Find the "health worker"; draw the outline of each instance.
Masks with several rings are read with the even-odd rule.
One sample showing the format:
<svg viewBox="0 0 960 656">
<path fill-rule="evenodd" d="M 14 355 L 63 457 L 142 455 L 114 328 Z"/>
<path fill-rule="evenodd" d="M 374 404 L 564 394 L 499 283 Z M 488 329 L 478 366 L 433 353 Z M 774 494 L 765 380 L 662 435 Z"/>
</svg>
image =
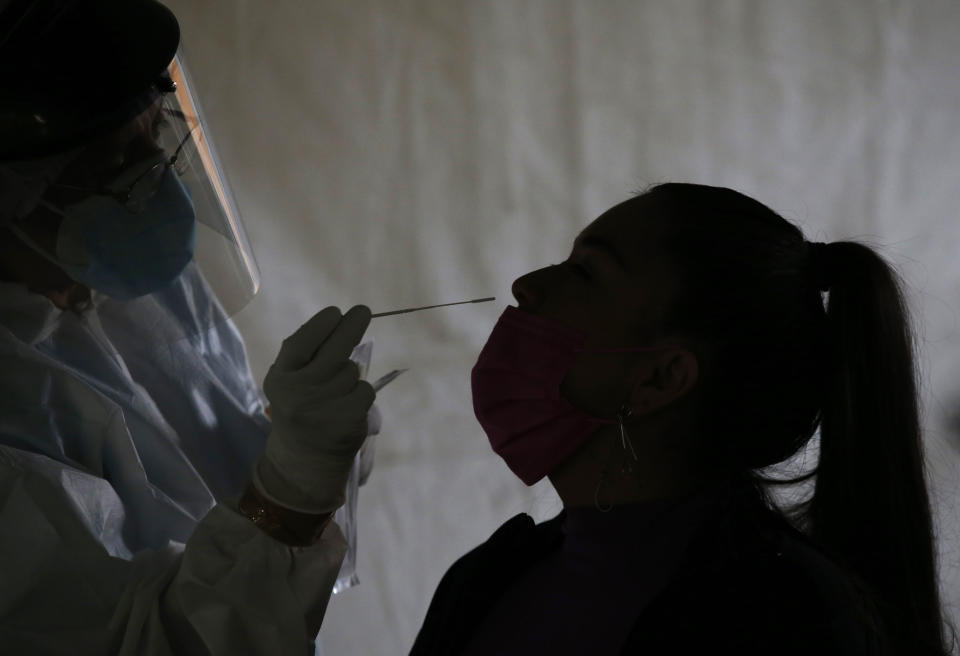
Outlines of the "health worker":
<svg viewBox="0 0 960 656">
<path fill-rule="evenodd" d="M 352 549 L 341 528 L 354 520 L 356 490 L 373 468 L 371 437 L 381 429 L 373 388 L 361 375 L 354 353 L 371 319 L 368 307 L 324 308 L 284 341 L 263 385 L 268 407 L 251 374 L 243 342 L 230 317 L 249 301 L 260 286 L 256 265 L 179 51 L 180 35 L 175 15 L 155 0 L 39 0 L 6 2 L 0 18 L 0 445 L 0 652 L 14 654 L 299 654 L 320 652 L 315 639 L 345 558 Z"/>
</svg>

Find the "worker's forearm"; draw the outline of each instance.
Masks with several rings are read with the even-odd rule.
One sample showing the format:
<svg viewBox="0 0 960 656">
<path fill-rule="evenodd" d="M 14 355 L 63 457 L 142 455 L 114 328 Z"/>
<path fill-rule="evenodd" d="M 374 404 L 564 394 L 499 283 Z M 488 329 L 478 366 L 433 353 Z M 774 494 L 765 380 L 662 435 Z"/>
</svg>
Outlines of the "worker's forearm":
<svg viewBox="0 0 960 656">
<path fill-rule="evenodd" d="M 337 524 L 330 522 L 323 536 L 310 547 L 290 547 L 272 538 L 228 504 L 218 504 L 197 527 L 186 546 L 180 567 L 165 594 L 163 609 L 166 616 L 176 618 L 176 638 L 182 645 L 198 639 L 213 655 L 243 653 L 259 654 L 303 653 L 316 637 L 348 546 Z"/>
</svg>

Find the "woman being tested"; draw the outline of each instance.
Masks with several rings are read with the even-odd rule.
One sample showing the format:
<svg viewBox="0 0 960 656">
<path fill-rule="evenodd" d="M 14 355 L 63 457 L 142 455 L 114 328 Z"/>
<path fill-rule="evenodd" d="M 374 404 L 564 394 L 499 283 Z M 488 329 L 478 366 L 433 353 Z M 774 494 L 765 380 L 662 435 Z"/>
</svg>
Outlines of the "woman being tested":
<svg viewBox="0 0 960 656">
<path fill-rule="evenodd" d="M 447 570 L 434 596 L 410 654 L 507 655 L 853 655 L 946 656 L 930 507 L 925 479 L 911 328 L 898 276 L 872 249 L 854 242 L 808 243 L 799 229 L 757 201 L 728 189 L 675 183 L 657 186 L 608 210 L 581 232 L 566 262 L 528 273 L 512 285 L 519 306 L 505 309 L 471 371 L 474 410 L 494 450 L 527 486 L 548 477 L 565 506 L 556 518 L 537 525 L 526 514 L 517 515 Z M 816 477 L 812 497 L 784 516 L 768 498 L 762 469 L 785 461 L 806 445 L 820 427 L 818 467 L 798 481 Z"/>
<path fill-rule="evenodd" d="M 332 514 L 343 505 L 361 444 L 380 429 L 372 390 L 350 357 L 370 321 L 369 308 L 325 308 L 284 341 L 264 383 L 273 421 L 268 419 L 239 334 L 228 317 L 257 291 L 256 269 L 178 58 L 179 25 L 166 7 L 148 0 L 13 0 L 0 15 L 0 411 L 0 653 L 25 655 L 314 654 L 317 634 L 348 545 Z M 367 459 L 358 471 L 361 482 L 373 464 Z"/>
</svg>

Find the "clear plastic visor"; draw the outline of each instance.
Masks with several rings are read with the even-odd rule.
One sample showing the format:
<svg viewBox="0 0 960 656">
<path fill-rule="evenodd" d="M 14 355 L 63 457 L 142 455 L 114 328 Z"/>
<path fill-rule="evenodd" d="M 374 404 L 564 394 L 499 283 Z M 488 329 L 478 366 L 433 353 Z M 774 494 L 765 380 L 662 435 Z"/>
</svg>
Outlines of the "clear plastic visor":
<svg viewBox="0 0 960 656">
<path fill-rule="evenodd" d="M 136 115 L 122 126 L 78 149 L 43 193 L 37 205 L 14 223 L 35 249 L 62 266 L 69 276 L 90 288 L 94 305 L 110 305 L 112 311 L 136 311 L 137 305 L 191 306 L 192 316 L 181 317 L 188 334 L 239 312 L 259 290 L 260 276 L 244 227 L 180 52 L 167 68 L 174 87 L 145 93 Z M 124 283 L 125 277 L 141 285 L 140 290 Z M 95 275 L 70 273 L 89 271 L 88 266 L 97 268 Z M 173 275 L 176 279 L 157 288 L 156 280 L 169 281 Z"/>
<path fill-rule="evenodd" d="M 155 112 L 154 123 L 157 127 L 157 141 L 166 156 L 172 158 L 172 169 L 190 193 L 197 219 L 197 231 L 194 261 L 227 314 L 234 315 L 249 303 L 259 290 L 260 274 L 241 219 L 199 104 L 191 89 L 189 74 L 179 52 L 167 70 L 177 89 L 161 94 L 159 111 Z"/>
</svg>

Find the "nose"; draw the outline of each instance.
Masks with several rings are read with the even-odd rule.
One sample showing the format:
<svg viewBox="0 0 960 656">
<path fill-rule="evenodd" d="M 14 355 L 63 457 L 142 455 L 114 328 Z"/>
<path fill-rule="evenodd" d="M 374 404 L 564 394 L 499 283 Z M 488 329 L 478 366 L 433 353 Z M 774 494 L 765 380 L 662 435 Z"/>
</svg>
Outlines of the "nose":
<svg viewBox="0 0 960 656">
<path fill-rule="evenodd" d="M 511 291 L 518 304 L 521 309 L 531 310 L 536 307 L 542 299 L 542 285 L 537 283 L 538 278 L 537 274 L 553 268 L 547 267 L 545 268 L 530 272 L 516 279 L 511 286 Z"/>
<path fill-rule="evenodd" d="M 513 282 L 511 289 L 512 294 L 520 307 L 530 304 L 530 295 L 526 287 L 526 283 L 524 281 L 524 277 L 520 277 Z"/>
</svg>

